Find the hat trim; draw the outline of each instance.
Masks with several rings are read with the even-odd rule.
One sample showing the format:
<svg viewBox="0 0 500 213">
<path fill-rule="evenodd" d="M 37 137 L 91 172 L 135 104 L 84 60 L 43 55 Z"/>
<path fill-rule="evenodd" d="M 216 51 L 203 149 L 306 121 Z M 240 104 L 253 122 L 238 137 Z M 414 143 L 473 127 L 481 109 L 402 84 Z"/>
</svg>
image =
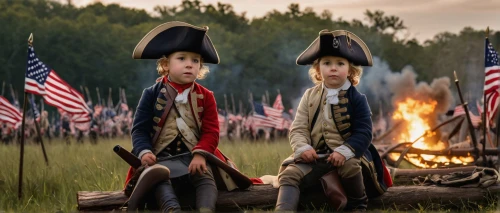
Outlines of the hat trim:
<svg viewBox="0 0 500 213">
<path fill-rule="evenodd" d="M 312 45 L 313 45 L 319 40 L 320 36 L 318 36 L 303 52 L 297 57 L 296 62 L 297 65 L 302 65 L 298 63 L 298 61 L 302 56 L 302 55 L 310 49 Z"/>
<path fill-rule="evenodd" d="M 302 56 L 302 55 L 310 49 L 319 39 L 322 35 L 333 34 L 334 36 L 338 36 L 345 35 L 353 39 L 357 42 L 363 45 L 360 45 L 365 54 L 365 55 L 370 56 L 367 59 L 368 65 L 371 66 L 373 65 L 372 56 L 370 51 L 367 47 L 367 46 L 358 36 L 351 32 L 346 30 L 339 30 L 331 31 L 323 30 L 321 31 L 320 31 L 319 35 L 302 53 L 297 57 L 296 62 L 297 65 L 303 65 L 298 63 L 298 61 Z"/>
<path fill-rule="evenodd" d="M 323 35 L 331 33 L 332 34 L 335 36 L 346 35 L 346 37 L 350 37 L 350 38 L 355 40 L 358 43 L 363 45 L 360 45 L 365 54 L 365 55 L 370 56 L 366 59 L 368 59 L 368 65 L 371 66 L 372 66 L 373 62 L 372 60 L 372 56 L 370 51 L 367 47 L 367 46 L 358 36 L 351 32 L 346 30 L 334 30 L 336 31 L 326 32 L 320 32 L 320 36 Z"/>
<path fill-rule="evenodd" d="M 145 35 L 141 40 L 136 46 L 134 50 L 132 55 L 133 59 L 140 59 L 142 58 L 142 54 L 145 48 L 149 42 L 159 34 L 167 29 L 174 28 L 172 27 L 184 26 L 193 28 L 197 30 L 201 30 L 206 32 L 208 29 L 208 27 L 198 27 L 184 22 L 176 21 L 171 21 L 173 22 L 168 22 L 160 25 L 156 27 Z"/>
<path fill-rule="evenodd" d="M 207 34 L 205 35 L 213 48 L 215 52 L 217 60 L 217 62 L 213 64 L 219 64 L 220 62 L 220 58 L 218 54 L 217 50 L 211 40 L 209 36 Z"/>
</svg>

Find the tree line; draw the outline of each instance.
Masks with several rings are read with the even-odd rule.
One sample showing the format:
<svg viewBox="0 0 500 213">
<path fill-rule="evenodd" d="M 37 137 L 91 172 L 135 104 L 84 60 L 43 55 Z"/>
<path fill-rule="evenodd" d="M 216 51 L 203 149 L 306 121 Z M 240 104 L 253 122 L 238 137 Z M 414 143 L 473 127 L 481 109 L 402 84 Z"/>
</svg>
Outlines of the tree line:
<svg viewBox="0 0 500 213">
<path fill-rule="evenodd" d="M 403 20 L 378 10 L 364 12 L 365 20 L 345 20 L 341 18 L 332 18 L 335 11 L 325 10 L 317 14 L 310 8 L 301 8 L 299 4 L 290 4 L 285 12 L 270 9 L 266 15 L 250 19 L 243 13 L 237 13 L 229 3 L 205 4 L 197 0 L 184 0 L 180 5 L 156 6 L 152 15 L 144 10 L 122 7 L 117 4 L 104 5 L 99 2 L 82 7 L 76 7 L 69 1 L 65 4 L 47 0 L 6 0 L 0 2 L 0 45 L 0 80 L 11 84 L 20 94 L 23 88 L 26 65 L 27 39 L 30 33 L 34 34 L 34 47 L 39 58 L 52 68 L 71 85 L 78 89 L 80 85 L 107 91 L 108 87 L 116 89 L 123 88 L 127 91 L 127 98 L 131 107 L 135 107 L 143 89 L 153 84 L 157 77 L 155 60 L 133 60 L 131 56 L 135 45 L 150 30 L 162 23 L 174 20 L 184 21 L 199 26 L 210 26 L 209 34 L 219 53 L 221 64 L 209 66 L 212 73 L 199 83 L 214 91 L 220 109 L 224 107 L 224 94 L 233 94 L 237 102 L 248 103 L 249 91 L 257 101 L 267 90 L 273 98 L 279 89 L 286 109 L 291 108 L 293 101 L 302 95 L 303 89 L 312 85 L 307 74 L 308 67 L 295 66 L 295 59 L 314 39 L 322 29 L 346 29 L 356 34 L 366 42 L 373 55 L 386 62 L 392 71 L 397 72 L 410 64 L 418 75 L 418 80 L 429 82 L 438 77 L 451 76 L 452 70 L 457 70 L 465 88 L 481 90 L 484 79 L 484 45 L 485 29 L 476 30 L 466 26 L 457 34 L 447 32 L 439 33 L 433 38 L 422 43 L 413 38 L 401 38 L 395 35 L 408 31 Z M 500 31 L 492 31 L 489 36 L 496 49 L 500 50 Z M 375 102 L 371 110 L 378 110 Z"/>
</svg>

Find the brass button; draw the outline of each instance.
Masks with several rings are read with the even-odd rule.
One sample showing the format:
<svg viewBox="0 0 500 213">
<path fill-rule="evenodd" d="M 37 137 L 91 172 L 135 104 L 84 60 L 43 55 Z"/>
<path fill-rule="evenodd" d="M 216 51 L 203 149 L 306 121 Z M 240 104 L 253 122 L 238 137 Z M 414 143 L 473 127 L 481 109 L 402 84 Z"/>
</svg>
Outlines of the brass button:
<svg viewBox="0 0 500 213">
<path fill-rule="evenodd" d="M 327 127 L 327 124 L 325 123 L 322 125 L 325 127 Z"/>
<path fill-rule="evenodd" d="M 185 130 L 183 129 L 182 128 L 181 133 L 185 133 Z"/>
<path fill-rule="evenodd" d="M 180 140 L 179 142 L 178 140 L 177 145 L 180 146 L 181 144 Z"/>
<path fill-rule="evenodd" d="M 181 148 L 177 148 L 176 151 L 179 152 L 181 151 Z"/>
<path fill-rule="evenodd" d="M 187 117 L 188 115 L 188 113 L 183 114 Z"/>
<path fill-rule="evenodd" d="M 323 105 L 326 105 L 326 100 L 324 100 L 323 103 Z"/>
<path fill-rule="evenodd" d="M 350 119 L 350 115 L 346 115 L 346 119 Z"/>
<path fill-rule="evenodd" d="M 169 147 L 167 147 L 167 150 L 170 151 L 172 149 Z"/>
</svg>

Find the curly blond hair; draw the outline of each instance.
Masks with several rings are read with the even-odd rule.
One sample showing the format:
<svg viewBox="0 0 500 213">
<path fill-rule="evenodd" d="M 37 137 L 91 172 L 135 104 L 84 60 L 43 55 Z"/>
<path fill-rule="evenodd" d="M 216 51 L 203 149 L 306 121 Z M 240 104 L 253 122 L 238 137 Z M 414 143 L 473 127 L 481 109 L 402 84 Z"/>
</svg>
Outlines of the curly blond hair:
<svg viewBox="0 0 500 213">
<path fill-rule="evenodd" d="M 349 61 L 349 64 L 348 79 L 351 83 L 354 86 L 358 85 L 363 72 L 363 70 L 361 66 L 354 65 L 353 63 Z M 320 72 L 319 65 L 321 58 L 314 60 L 313 64 L 309 70 L 309 75 L 313 83 L 317 85 L 318 84 L 322 83 L 323 80 Z"/>
<path fill-rule="evenodd" d="M 165 70 L 163 67 L 163 66 L 168 65 L 169 59 L 168 57 L 164 56 L 161 57 L 161 58 L 157 60 L 157 71 L 160 76 L 166 76 L 169 74 L 169 70 Z M 197 79 L 204 79 L 207 75 L 209 73 L 209 69 L 208 66 L 203 65 L 203 58 L 201 58 L 200 63 L 200 70 L 197 76 Z"/>
</svg>

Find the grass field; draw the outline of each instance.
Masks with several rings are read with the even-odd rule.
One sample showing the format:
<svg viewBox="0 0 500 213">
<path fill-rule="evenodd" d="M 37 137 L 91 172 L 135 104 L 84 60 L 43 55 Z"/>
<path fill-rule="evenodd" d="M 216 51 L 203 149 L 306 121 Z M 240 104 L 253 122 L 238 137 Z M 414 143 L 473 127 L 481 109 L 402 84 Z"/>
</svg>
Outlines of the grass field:
<svg viewBox="0 0 500 213">
<path fill-rule="evenodd" d="M 26 145 L 25 150 L 23 181 L 23 198 L 18 201 L 18 176 L 20 147 L 13 145 L 0 145 L 0 212 L 67 212 L 76 210 L 76 191 L 110 191 L 122 189 L 127 170 L 129 166 L 112 151 L 113 146 L 118 144 L 130 151 L 132 142 L 128 139 L 120 140 L 101 140 L 98 145 L 82 144 L 73 144 L 68 146 L 61 141 L 46 142 L 45 146 L 49 160 L 49 166 L 45 164 L 40 145 Z M 219 148 L 236 163 L 241 171 L 250 177 L 257 177 L 267 174 L 276 174 L 281 161 L 291 154 L 291 149 L 287 141 L 282 141 L 270 143 L 258 142 L 253 143 L 249 142 L 232 143 L 227 141 L 221 141 Z"/>
<path fill-rule="evenodd" d="M 122 189 L 127 170 L 129 166 L 112 152 L 112 148 L 118 144 L 131 151 L 131 144 L 129 138 L 119 140 L 101 140 L 98 145 L 84 144 L 73 144 L 68 146 L 61 141 L 54 141 L 45 145 L 49 158 L 49 166 L 45 164 L 40 145 L 26 145 L 25 150 L 23 189 L 23 198 L 19 201 L 17 197 L 18 187 L 18 175 L 20 147 L 13 145 L 0 145 L 0 213 L 9 212 L 75 212 L 77 207 L 76 196 L 76 191 L 113 191 Z M 240 170 L 250 177 L 258 177 L 268 174 L 276 175 L 280 162 L 291 154 L 291 148 L 286 140 L 269 143 L 259 142 L 245 142 L 233 143 L 223 140 L 219 145 L 220 149 L 237 164 Z M 493 201 L 489 206 L 482 207 L 481 212 L 491 212 L 496 210 L 496 206 Z M 415 206 L 415 212 L 428 212 L 427 206 Z M 450 212 L 443 208 L 443 212 Z"/>
</svg>

